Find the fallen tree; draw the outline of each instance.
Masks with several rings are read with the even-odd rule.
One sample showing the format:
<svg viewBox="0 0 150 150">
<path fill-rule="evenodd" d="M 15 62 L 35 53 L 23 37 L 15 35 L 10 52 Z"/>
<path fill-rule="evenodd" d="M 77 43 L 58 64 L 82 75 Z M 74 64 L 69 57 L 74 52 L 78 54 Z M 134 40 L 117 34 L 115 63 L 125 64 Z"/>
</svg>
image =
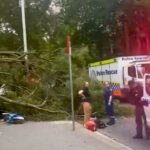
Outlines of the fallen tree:
<svg viewBox="0 0 150 150">
<path fill-rule="evenodd" d="M 41 112 L 46 112 L 52 114 L 62 114 L 67 116 L 68 117 L 71 115 L 67 112 L 63 111 L 54 111 L 42 108 L 41 108 L 38 106 L 31 104 L 24 103 L 18 102 L 16 101 L 3 96 L 0 96 L 0 100 L 4 102 L 10 103 L 11 104 L 15 104 L 16 105 L 25 107 L 40 111 Z"/>
</svg>

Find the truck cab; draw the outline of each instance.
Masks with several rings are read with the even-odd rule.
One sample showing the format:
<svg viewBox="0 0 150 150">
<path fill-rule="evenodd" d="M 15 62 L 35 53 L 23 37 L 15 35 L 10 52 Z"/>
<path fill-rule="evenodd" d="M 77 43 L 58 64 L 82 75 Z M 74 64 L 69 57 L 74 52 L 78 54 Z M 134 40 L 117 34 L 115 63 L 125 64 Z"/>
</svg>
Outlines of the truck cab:
<svg viewBox="0 0 150 150">
<path fill-rule="evenodd" d="M 150 74 L 150 63 L 149 61 L 147 62 L 137 62 L 137 63 L 135 62 L 131 63 L 128 65 L 123 67 L 123 87 L 128 88 L 130 89 L 132 85 L 132 83 L 134 83 L 138 85 L 143 87 L 145 86 L 144 83 L 144 78 L 145 74 Z"/>
</svg>

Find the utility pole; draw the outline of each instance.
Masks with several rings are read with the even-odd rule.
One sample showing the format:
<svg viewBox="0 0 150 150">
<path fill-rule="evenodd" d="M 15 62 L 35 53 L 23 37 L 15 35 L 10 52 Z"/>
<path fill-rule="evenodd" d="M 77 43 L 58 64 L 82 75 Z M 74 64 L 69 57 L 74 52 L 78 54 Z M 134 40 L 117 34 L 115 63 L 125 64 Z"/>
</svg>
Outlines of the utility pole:
<svg viewBox="0 0 150 150">
<path fill-rule="evenodd" d="M 70 84 L 70 90 L 71 104 L 71 108 L 72 114 L 71 119 L 72 117 L 72 130 L 75 131 L 75 118 L 74 109 L 74 105 L 73 90 L 73 86 L 72 71 L 72 65 L 71 50 L 71 41 L 70 36 L 67 36 L 67 46 L 66 51 L 68 55 L 69 65 L 69 70 Z"/>
<path fill-rule="evenodd" d="M 24 56 L 25 60 L 26 72 L 28 73 L 29 70 L 28 65 L 28 54 L 27 56 L 28 51 L 27 46 L 27 39 L 26 30 L 26 26 L 25 11 L 25 0 L 19 0 L 19 4 L 21 8 L 22 18 L 22 22 L 23 36 L 23 45 L 25 57 Z"/>
</svg>

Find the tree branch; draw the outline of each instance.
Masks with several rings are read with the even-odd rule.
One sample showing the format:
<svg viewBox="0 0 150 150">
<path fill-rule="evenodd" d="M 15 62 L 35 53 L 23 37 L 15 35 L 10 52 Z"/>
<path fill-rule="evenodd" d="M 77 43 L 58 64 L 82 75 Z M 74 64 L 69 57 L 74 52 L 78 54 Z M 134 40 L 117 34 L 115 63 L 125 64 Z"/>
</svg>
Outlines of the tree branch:
<svg viewBox="0 0 150 150">
<path fill-rule="evenodd" d="M 52 111 L 38 107 L 38 106 L 31 104 L 21 103 L 10 99 L 3 96 L 0 96 L 0 100 L 1 100 L 8 103 L 19 105 L 25 107 L 26 107 L 37 110 L 49 113 L 54 114 L 64 114 L 68 116 L 69 116 L 71 115 L 67 112 L 63 111 Z"/>
</svg>

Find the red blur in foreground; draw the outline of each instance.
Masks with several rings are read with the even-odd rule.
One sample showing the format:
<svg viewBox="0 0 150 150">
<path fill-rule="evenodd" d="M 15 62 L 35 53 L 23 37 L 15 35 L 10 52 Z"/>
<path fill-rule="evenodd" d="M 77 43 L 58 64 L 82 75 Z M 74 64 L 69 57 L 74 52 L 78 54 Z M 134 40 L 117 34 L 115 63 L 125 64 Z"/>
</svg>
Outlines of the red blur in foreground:
<svg viewBox="0 0 150 150">
<path fill-rule="evenodd" d="M 95 130 L 96 132 L 96 124 L 93 120 L 89 120 L 86 124 L 85 126 L 86 128 L 87 129 L 94 132 Z"/>
<path fill-rule="evenodd" d="M 120 50 L 123 55 L 150 55 L 150 2 L 146 4 L 142 3 L 137 3 L 131 2 L 134 0 L 128 1 L 124 0 L 118 14 L 118 20 L 117 18 L 119 30 L 118 36 L 119 41 L 118 45 Z"/>
</svg>

